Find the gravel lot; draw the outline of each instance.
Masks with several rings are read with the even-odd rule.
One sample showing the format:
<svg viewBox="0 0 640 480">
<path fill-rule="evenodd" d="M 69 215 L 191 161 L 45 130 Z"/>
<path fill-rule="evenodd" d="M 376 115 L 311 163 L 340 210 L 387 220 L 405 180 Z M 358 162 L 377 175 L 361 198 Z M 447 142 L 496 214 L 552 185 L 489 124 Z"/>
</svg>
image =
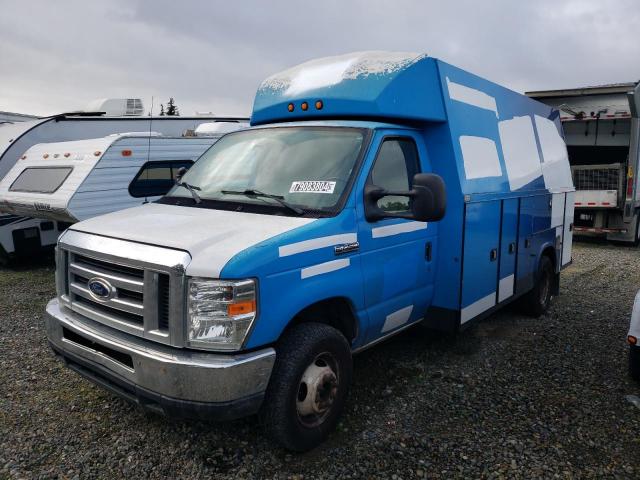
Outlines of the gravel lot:
<svg viewBox="0 0 640 480">
<path fill-rule="evenodd" d="M 9 478 L 383 478 L 522 477 L 640 477 L 640 410 L 625 400 L 626 394 L 640 395 L 640 387 L 627 379 L 625 338 L 634 294 L 640 286 L 640 252 L 635 249 L 608 245 L 576 244 L 573 266 L 562 274 L 562 293 L 547 316 L 534 321 L 508 309 L 454 338 L 413 330 L 359 356 L 355 362 L 355 384 L 341 426 L 325 445 L 307 454 L 292 455 L 271 445 L 254 418 L 225 424 L 173 421 L 142 412 L 85 381 L 53 360 L 46 342 L 42 314 L 46 301 L 54 295 L 52 264 L 44 263 L 0 272 L 0 479 Z"/>
</svg>

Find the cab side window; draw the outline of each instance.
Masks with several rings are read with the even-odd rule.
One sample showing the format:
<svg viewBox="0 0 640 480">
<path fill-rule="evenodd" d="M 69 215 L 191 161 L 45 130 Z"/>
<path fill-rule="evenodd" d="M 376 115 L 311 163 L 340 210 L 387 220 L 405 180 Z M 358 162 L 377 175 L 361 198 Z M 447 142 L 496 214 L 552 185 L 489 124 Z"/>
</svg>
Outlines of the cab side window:
<svg viewBox="0 0 640 480">
<path fill-rule="evenodd" d="M 408 138 L 394 138 L 383 141 L 370 174 L 369 183 L 390 191 L 407 191 L 411 189 L 413 176 L 419 172 L 418 155 L 416 146 L 413 140 Z M 410 211 L 409 198 L 400 196 L 388 196 L 378 200 L 378 207 L 387 212 L 401 213 Z"/>
</svg>

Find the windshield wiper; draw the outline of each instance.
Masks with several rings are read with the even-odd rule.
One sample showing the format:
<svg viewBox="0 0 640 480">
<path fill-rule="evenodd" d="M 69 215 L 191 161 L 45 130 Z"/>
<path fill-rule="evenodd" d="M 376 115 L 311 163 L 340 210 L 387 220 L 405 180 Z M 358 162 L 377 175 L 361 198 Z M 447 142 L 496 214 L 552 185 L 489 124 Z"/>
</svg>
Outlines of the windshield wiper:
<svg viewBox="0 0 640 480">
<path fill-rule="evenodd" d="M 285 201 L 283 196 L 265 193 L 258 190 L 252 189 L 247 189 L 242 191 L 228 190 L 223 190 L 219 193 L 225 194 L 229 194 L 242 195 L 249 197 L 256 197 L 269 198 L 274 200 L 299 215 L 303 215 L 304 211 L 297 207 Z"/>
<path fill-rule="evenodd" d="M 196 203 L 196 204 L 200 204 L 202 201 L 200 197 L 197 193 L 196 190 L 201 190 L 201 188 L 182 181 L 178 181 L 180 182 L 176 182 L 176 185 L 184 188 L 188 190 Z"/>
</svg>

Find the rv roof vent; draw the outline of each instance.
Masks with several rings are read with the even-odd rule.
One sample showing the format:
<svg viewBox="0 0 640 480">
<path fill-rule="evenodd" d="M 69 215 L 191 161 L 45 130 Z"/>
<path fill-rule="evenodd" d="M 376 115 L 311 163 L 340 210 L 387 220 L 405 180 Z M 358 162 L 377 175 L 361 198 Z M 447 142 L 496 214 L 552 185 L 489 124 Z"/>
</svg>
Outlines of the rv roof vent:
<svg viewBox="0 0 640 480">
<path fill-rule="evenodd" d="M 126 99 L 126 111 L 125 115 L 134 115 L 138 116 L 143 114 L 143 108 L 141 99 L 134 98 L 136 99 Z"/>
<path fill-rule="evenodd" d="M 84 110 L 86 112 L 105 112 L 105 116 L 140 116 L 144 114 L 144 107 L 141 99 L 137 98 L 105 98 L 95 100 L 89 103 Z"/>
</svg>

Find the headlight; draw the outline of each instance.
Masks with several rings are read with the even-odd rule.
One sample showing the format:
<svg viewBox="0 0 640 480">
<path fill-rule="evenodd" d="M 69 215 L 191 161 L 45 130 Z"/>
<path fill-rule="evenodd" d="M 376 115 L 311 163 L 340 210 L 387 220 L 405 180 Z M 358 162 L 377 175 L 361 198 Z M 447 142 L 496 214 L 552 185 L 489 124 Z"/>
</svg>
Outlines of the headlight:
<svg viewBox="0 0 640 480">
<path fill-rule="evenodd" d="M 254 280 L 216 280 L 201 278 L 190 278 L 188 285 L 189 294 L 188 299 L 188 343 L 190 347 L 217 350 L 236 350 L 240 349 L 256 315 L 256 284 Z"/>
</svg>

